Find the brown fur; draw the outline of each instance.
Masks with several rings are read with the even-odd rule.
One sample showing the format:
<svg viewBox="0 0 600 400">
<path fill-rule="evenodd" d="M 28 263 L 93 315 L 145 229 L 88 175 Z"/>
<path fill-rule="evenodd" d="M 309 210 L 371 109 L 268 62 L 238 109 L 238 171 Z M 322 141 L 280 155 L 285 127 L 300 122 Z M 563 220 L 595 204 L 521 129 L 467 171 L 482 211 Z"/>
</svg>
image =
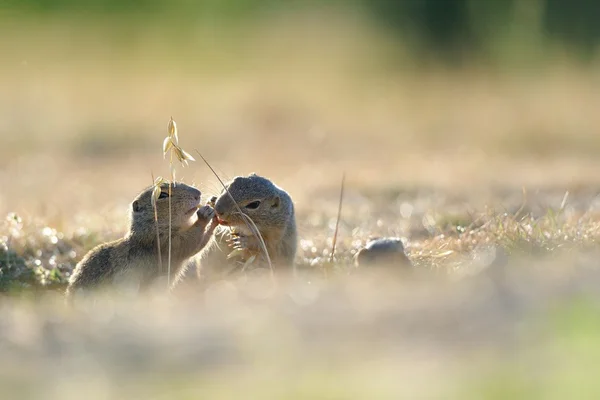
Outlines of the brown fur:
<svg viewBox="0 0 600 400">
<path fill-rule="evenodd" d="M 168 184 L 164 183 L 161 189 L 164 197 L 157 200 L 158 225 L 162 259 L 162 273 L 159 267 L 154 210 L 151 201 L 153 187 L 147 188 L 135 198 L 130 207 L 130 229 L 123 238 L 100 245 L 90 251 L 77 265 L 70 279 L 66 294 L 69 298 L 74 291 L 99 287 L 125 281 L 133 280 L 141 289 L 147 288 L 156 278 L 167 275 L 169 222 Z M 197 208 L 200 204 L 201 192 L 197 189 L 182 183 L 176 183 L 171 189 L 172 228 L 171 237 L 171 280 L 176 284 L 184 271 L 186 261 L 205 247 L 210 239 L 217 224 L 214 215 L 214 210 L 208 206 Z"/>
<path fill-rule="evenodd" d="M 272 264 L 276 271 L 293 266 L 297 247 L 297 235 L 294 204 L 289 194 L 266 178 L 254 174 L 244 177 L 238 176 L 226 184 L 231 195 L 241 210 L 253 220 L 264 241 L 270 257 Z M 240 215 L 231 197 L 224 190 L 216 201 L 214 206 L 217 217 L 222 225 L 215 236 L 201 254 L 200 259 L 200 264 L 197 270 L 201 281 L 214 281 L 224 277 L 241 266 L 246 261 L 247 257 L 236 258 L 228 260 L 227 255 L 233 250 L 227 245 L 232 243 L 247 250 L 247 254 L 253 254 L 257 256 L 256 261 L 252 264 L 265 266 L 259 239 L 253 235 Z M 237 232 L 237 236 L 232 234 L 233 231 Z"/>
</svg>

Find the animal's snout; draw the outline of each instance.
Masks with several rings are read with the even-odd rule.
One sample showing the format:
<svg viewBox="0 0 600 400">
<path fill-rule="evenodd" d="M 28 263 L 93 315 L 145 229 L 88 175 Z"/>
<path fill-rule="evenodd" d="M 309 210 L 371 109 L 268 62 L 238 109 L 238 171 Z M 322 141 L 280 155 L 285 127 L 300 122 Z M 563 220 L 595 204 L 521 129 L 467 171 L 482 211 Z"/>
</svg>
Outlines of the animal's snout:
<svg viewBox="0 0 600 400">
<path fill-rule="evenodd" d="M 222 204 L 216 203 L 214 208 L 217 215 L 222 216 L 226 213 L 225 207 Z"/>
<path fill-rule="evenodd" d="M 220 198 L 215 203 L 214 207 L 215 211 L 218 216 L 224 216 L 227 212 L 227 208 L 226 199 Z"/>
<path fill-rule="evenodd" d="M 200 202 L 201 196 L 201 191 L 195 188 L 191 188 L 190 190 L 194 200 Z"/>
</svg>

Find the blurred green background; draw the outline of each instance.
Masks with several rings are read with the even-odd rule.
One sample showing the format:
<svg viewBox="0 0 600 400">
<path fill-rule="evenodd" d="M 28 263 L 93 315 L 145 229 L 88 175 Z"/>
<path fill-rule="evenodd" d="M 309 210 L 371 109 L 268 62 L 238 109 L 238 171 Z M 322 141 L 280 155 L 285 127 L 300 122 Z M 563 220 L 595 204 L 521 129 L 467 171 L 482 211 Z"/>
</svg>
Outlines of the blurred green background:
<svg viewBox="0 0 600 400">
<path fill-rule="evenodd" d="M 597 58 L 600 6 L 596 1 L 518 0 L 320 0 L 137 0 L 133 1 L 1 0 L 0 5 L 0 158 L 4 179 L 14 187 L 12 196 L 0 196 L 0 212 L 38 209 L 41 198 L 52 199 L 48 209 L 86 209 L 90 200 L 124 202 L 153 172 L 163 175 L 164 165 L 159 149 L 170 115 L 178 122 L 183 145 L 189 151 L 200 150 L 227 175 L 261 171 L 308 198 L 325 187 L 336 187 L 343 169 L 356 187 L 389 190 L 405 185 L 463 189 L 504 185 L 520 190 L 523 185 L 581 186 L 600 182 L 595 170 L 600 149 L 600 125 Z M 98 197 L 93 182 L 110 180 L 119 196 Z M 205 168 L 195 168 L 183 177 L 202 182 L 213 179 Z M 36 174 L 42 167 L 47 176 L 43 180 Z M 29 195 L 33 186 L 39 195 Z"/>
<path fill-rule="evenodd" d="M 47 18 L 66 17 L 77 19 L 124 20 L 128 23 L 159 24 L 177 30 L 191 29 L 195 24 L 208 22 L 226 24 L 246 22 L 263 18 L 271 14 L 323 9 L 334 10 L 340 13 L 355 13 L 390 31 L 398 38 L 411 44 L 412 49 L 419 55 L 433 50 L 436 56 L 452 62 L 463 60 L 466 56 L 496 61 L 500 58 L 518 55 L 539 56 L 550 51 L 565 51 L 584 62 L 595 59 L 600 38 L 600 3 L 593 0 L 400 0 L 156 0 L 2 0 L 0 6 L 4 16 L 18 14 Z"/>
</svg>

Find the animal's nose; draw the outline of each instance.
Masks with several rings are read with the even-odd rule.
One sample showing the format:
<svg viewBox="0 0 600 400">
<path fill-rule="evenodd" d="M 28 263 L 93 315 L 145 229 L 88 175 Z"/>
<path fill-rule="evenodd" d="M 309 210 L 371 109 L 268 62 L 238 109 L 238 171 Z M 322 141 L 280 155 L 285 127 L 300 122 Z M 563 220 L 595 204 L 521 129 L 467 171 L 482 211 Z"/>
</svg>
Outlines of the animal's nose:
<svg viewBox="0 0 600 400">
<path fill-rule="evenodd" d="M 219 202 L 218 200 L 215 204 L 214 208 L 216 213 L 221 216 L 225 214 L 226 212 L 226 207 L 223 201 Z"/>
<path fill-rule="evenodd" d="M 192 195 L 195 200 L 200 201 L 201 197 L 201 191 L 195 188 L 191 188 Z"/>
</svg>

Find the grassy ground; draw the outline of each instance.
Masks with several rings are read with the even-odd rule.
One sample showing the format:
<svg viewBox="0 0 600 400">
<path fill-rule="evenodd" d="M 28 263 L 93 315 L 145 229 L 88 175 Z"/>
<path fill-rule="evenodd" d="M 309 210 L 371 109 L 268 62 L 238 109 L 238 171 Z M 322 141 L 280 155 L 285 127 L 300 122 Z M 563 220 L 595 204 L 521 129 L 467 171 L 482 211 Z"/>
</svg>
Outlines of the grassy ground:
<svg viewBox="0 0 600 400">
<path fill-rule="evenodd" d="M 0 328 L 0 387 L 14 398 L 118 398 L 237 398 L 241 395 L 258 398 L 558 398 L 599 393 L 592 362 L 599 349 L 597 311 L 599 212 L 599 93 L 594 89 L 598 74 L 560 59 L 542 68 L 491 69 L 477 64 L 457 70 L 410 65 L 398 47 L 369 25 L 358 31 L 354 20 L 308 17 L 234 30 L 205 27 L 175 37 L 119 25 L 110 30 L 90 24 L 6 23 L 0 28 L 18 34 L 19 41 L 0 40 L 0 131 L 0 246 Z M 244 301 L 245 286 L 214 292 L 203 307 L 199 299 L 167 300 L 160 295 L 142 301 L 110 302 L 68 311 L 52 293 L 61 289 L 75 263 L 94 245 L 124 233 L 128 203 L 156 175 L 169 175 L 160 150 L 170 115 L 178 122 L 182 147 L 200 150 L 225 179 L 253 171 L 268 176 L 291 193 L 296 202 L 300 229 L 298 264 L 311 272 L 293 286 L 263 301 Z M 429 278 L 418 282 L 369 281 L 351 267 L 352 255 L 370 236 L 404 236 L 409 257 Z M 335 274 L 326 281 L 320 271 L 331 247 L 341 175 L 345 171 L 347 178 Z M 218 182 L 202 164 L 194 163 L 177 174 L 185 181 L 197 184 L 207 197 L 219 190 Z M 510 257 L 503 275 L 492 261 L 500 248 Z"/>
</svg>

